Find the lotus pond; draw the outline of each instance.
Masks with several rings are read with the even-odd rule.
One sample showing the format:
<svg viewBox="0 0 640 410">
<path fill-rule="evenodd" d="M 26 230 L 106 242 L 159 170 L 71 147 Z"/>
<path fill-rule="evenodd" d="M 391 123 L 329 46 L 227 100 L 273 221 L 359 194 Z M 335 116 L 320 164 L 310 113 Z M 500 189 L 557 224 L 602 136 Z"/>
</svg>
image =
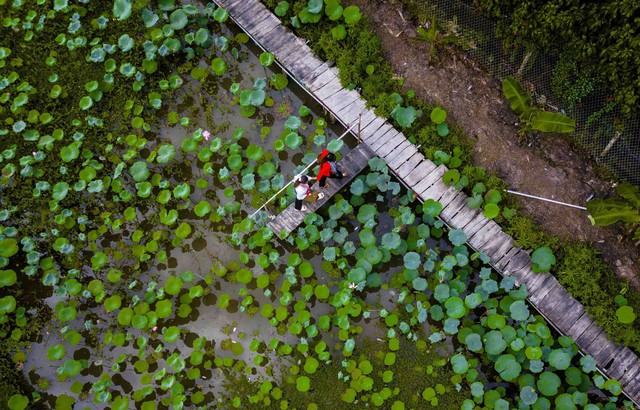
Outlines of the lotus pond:
<svg viewBox="0 0 640 410">
<path fill-rule="evenodd" d="M 317 214 L 308 215 L 299 230 L 282 239 L 265 227 L 266 213 L 247 217 L 326 147 L 340 155 L 356 143 L 335 138 L 343 130 L 320 115 L 323 111 L 300 90 L 292 87 L 269 53 L 261 52 L 227 21 L 228 13 L 212 4 L 177 5 L 173 0 L 94 2 L 0 0 L 3 34 L 0 44 L 1 195 L 0 200 L 0 279 L 1 403 L 8 408 L 99 408 L 384 409 L 462 408 L 586 409 L 632 407 L 622 399 L 619 381 L 603 379 L 590 356 L 582 357 L 571 339 L 558 336 L 526 302 L 527 291 L 492 271 L 487 257 L 468 248 L 463 231 L 447 229 L 438 217 L 442 205 L 431 199 L 422 204 L 391 176 L 384 161 L 377 159 Z M 291 188 L 268 209 L 275 214 L 293 200 Z M 333 17 L 342 18 L 339 1 L 329 0 Z M 318 1 L 309 0 L 308 13 L 316 9 Z"/>
</svg>

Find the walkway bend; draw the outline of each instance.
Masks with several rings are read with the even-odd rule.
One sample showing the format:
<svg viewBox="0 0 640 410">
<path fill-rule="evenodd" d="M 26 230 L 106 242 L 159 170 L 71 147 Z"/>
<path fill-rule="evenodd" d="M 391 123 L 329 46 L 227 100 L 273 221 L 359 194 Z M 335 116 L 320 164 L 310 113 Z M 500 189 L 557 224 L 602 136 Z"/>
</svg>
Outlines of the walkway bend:
<svg viewBox="0 0 640 410">
<path fill-rule="evenodd" d="M 448 170 L 444 165 L 437 166 L 421 154 L 414 145 L 384 119 L 376 116 L 357 92 L 344 89 L 339 80 L 337 70 L 316 57 L 306 43 L 280 24 L 280 20 L 274 15 L 258 0 L 214 0 L 221 6 L 227 9 L 232 19 L 262 47 L 272 53 L 289 74 L 294 77 L 335 117 L 344 124 L 353 123 L 361 116 L 361 138 L 376 155 L 386 160 L 391 171 L 423 200 L 430 198 L 440 201 L 443 206 L 441 217 L 450 226 L 465 231 L 471 246 L 491 257 L 493 265 L 500 274 L 513 276 L 519 284 L 525 284 L 530 293 L 529 300 L 560 332 L 573 338 L 580 349 L 595 358 L 599 368 L 605 374 L 620 381 L 624 392 L 637 404 L 640 400 L 640 362 L 636 354 L 628 348 L 614 344 L 585 311 L 584 307 L 565 290 L 552 275 L 533 273 L 528 252 L 515 246 L 512 238 L 503 232 L 495 222 L 484 217 L 480 210 L 472 209 L 466 203 L 466 195 L 441 181 L 441 176 Z M 281 225 L 279 221 L 274 231 L 285 229 L 290 225 Z"/>
</svg>

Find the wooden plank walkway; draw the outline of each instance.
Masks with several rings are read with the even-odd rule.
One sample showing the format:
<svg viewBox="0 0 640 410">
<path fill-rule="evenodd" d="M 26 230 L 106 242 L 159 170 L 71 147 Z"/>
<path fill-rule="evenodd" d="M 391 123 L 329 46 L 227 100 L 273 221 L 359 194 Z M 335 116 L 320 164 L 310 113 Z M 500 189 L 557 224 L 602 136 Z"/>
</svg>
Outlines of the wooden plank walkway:
<svg viewBox="0 0 640 410">
<path fill-rule="evenodd" d="M 391 171 L 423 201 L 429 198 L 441 201 L 443 208 L 441 217 L 447 224 L 465 232 L 472 247 L 490 256 L 494 267 L 500 274 L 513 276 L 519 284 L 526 285 L 530 293 L 529 301 L 561 332 L 573 338 L 582 351 L 594 357 L 600 369 L 607 375 L 621 381 L 623 391 L 637 404 L 640 400 L 640 362 L 636 354 L 629 349 L 614 344 L 586 313 L 583 306 L 566 292 L 552 275 L 533 273 L 528 252 L 515 246 L 514 240 L 493 221 L 486 219 L 479 210 L 471 209 L 466 202 L 466 195 L 443 183 L 441 177 L 448 169 L 442 165 L 437 166 L 423 156 L 405 137 L 382 118 L 377 117 L 356 91 L 349 91 L 343 88 L 338 77 L 338 71 L 316 57 L 306 43 L 281 25 L 279 19 L 268 10 L 259 0 L 213 0 L 227 9 L 232 19 L 263 48 L 272 53 L 283 67 L 338 120 L 345 124 L 352 124 L 361 117 L 361 137 L 374 154 L 386 160 Z M 303 215 L 287 212 L 285 217 L 271 223 L 274 231 L 286 230 L 301 222 Z"/>
<path fill-rule="evenodd" d="M 342 160 L 338 162 L 338 169 L 347 173 L 346 177 L 339 179 L 328 179 L 326 188 L 318 191 L 325 193 L 324 198 L 312 204 L 304 202 L 307 207 L 306 212 L 296 210 L 293 203 L 267 224 L 278 236 L 283 237 L 291 232 L 301 224 L 308 213 L 314 212 L 325 204 L 363 170 L 368 164 L 369 159 L 373 158 L 375 154 L 366 144 L 362 143 L 348 153 Z"/>
</svg>

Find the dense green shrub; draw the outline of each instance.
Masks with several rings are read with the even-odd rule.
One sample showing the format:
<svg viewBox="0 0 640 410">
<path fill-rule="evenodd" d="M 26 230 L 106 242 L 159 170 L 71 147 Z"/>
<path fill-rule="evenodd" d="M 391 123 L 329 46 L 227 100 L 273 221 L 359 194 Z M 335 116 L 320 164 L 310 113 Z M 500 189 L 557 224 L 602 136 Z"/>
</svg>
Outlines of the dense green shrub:
<svg viewBox="0 0 640 410">
<path fill-rule="evenodd" d="M 475 0 L 477 4 L 489 14 L 499 17 L 506 17 L 501 20 L 498 30 L 499 35 L 504 37 L 506 49 L 529 48 L 533 47 L 544 52 L 565 51 L 572 60 L 587 73 L 595 71 L 610 84 L 615 99 L 620 102 L 623 113 L 630 114 L 636 111 L 640 105 L 640 84 L 637 80 L 640 67 L 640 34 L 635 29 L 640 11 L 640 3 L 634 0 L 617 1 L 609 0 L 596 2 L 551 0 L 541 1 L 527 0 L 523 1 L 509 0 Z"/>
<path fill-rule="evenodd" d="M 637 292 L 627 290 L 628 285 L 621 281 L 606 265 L 592 246 L 578 243 L 562 247 L 563 254 L 555 274 L 558 280 L 570 294 L 582 303 L 586 310 L 598 324 L 604 327 L 608 335 L 617 342 L 631 347 L 638 351 L 640 350 L 640 324 L 637 320 L 631 324 L 623 324 L 617 320 L 615 312 L 619 307 L 615 300 L 616 296 L 624 293 L 628 305 L 632 307 L 636 312 L 640 311 L 640 298 Z"/>
</svg>

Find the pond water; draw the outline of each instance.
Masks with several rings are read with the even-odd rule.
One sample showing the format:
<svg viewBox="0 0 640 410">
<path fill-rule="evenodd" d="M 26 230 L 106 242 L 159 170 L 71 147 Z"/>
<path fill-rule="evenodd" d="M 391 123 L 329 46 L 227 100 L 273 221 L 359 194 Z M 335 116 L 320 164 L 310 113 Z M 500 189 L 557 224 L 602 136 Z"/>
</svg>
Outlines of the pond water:
<svg viewBox="0 0 640 410">
<path fill-rule="evenodd" d="M 596 406 L 615 408 L 620 385 L 596 375 L 594 361 L 580 357 L 572 341 L 559 337 L 525 304 L 526 290 L 490 271 L 487 258 L 466 248 L 464 232 L 446 229 L 437 217 L 442 206 L 434 200 L 421 204 L 389 174 L 385 162 L 377 158 L 317 214 L 308 215 L 298 231 L 282 241 L 260 223 L 246 218 L 326 147 L 343 155 L 357 142 L 351 137 L 336 141 L 343 129 L 322 115 L 322 109 L 286 78 L 244 35 L 225 23 L 226 12 L 213 6 L 176 8 L 172 1 L 133 7 L 126 0 L 116 0 L 113 5 L 73 6 L 56 1 L 53 8 L 64 14 L 62 28 L 75 35 L 75 20 L 99 30 L 107 14 L 140 36 L 138 41 L 116 30 L 120 50 L 129 50 L 129 42 L 150 51 L 141 38 L 165 39 L 157 51 L 183 47 L 186 58 L 164 59 L 155 73 L 160 91 L 123 99 L 125 118 L 104 116 L 105 129 L 97 133 L 87 127 L 86 150 L 73 145 L 85 137 L 63 138 L 64 148 L 51 151 L 53 200 L 41 203 L 46 235 L 40 235 L 36 255 L 26 237 L 39 235 L 34 208 L 20 218 L 3 218 L 2 263 L 23 274 L 15 289 L 5 272 L 1 288 L 24 307 L 41 300 L 52 318 L 24 350 L 10 351 L 33 385 L 33 407 L 80 408 L 380 408 L 507 408 L 512 404 L 543 409 L 554 403 L 563 408 Z M 10 174 L 2 205 L 8 208 L 20 197 L 7 189 L 34 183 L 26 171 L 24 180 Z M 24 322 L 2 299 L 3 321 L 17 328 Z M 275 214 L 293 200 L 290 188 L 268 207 Z M 22 410 L 22 397 L 14 396 L 8 407 Z M 16 108 L 7 124 L 28 114 Z M 73 176 L 66 188 L 53 177 Z M 91 104 L 99 105 L 103 95 L 91 94 Z M 19 147 L 29 159 L 31 147 Z M 35 308 L 19 314 L 37 316 Z M 592 382 L 609 393 L 592 390 Z M 126 11 L 139 18 L 133 24 Z M 72 52 L 65 57 L 85 59 Z M 87 82 L 86 92 L 97 91 Z M 22 251 L 9 252 L 20 243 Z"/>
</svg>

